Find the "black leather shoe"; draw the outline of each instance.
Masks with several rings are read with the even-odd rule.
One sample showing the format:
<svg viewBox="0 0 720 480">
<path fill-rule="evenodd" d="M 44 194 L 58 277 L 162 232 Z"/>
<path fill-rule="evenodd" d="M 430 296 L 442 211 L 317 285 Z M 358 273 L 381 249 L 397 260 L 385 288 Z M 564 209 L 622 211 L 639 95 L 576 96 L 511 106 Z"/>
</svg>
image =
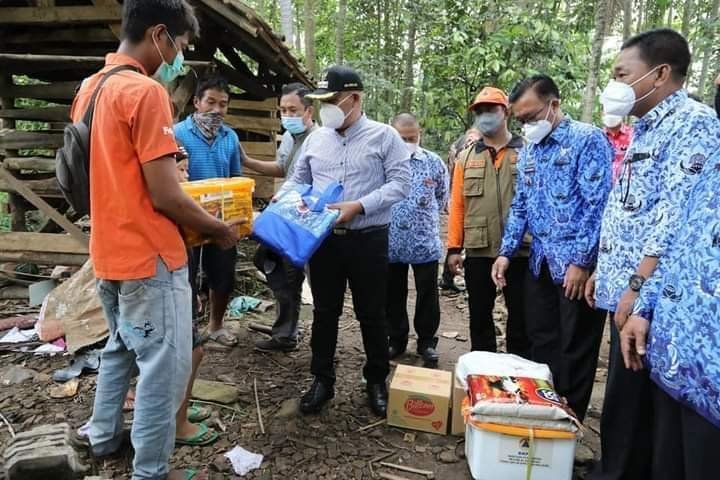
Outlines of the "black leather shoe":
<svg viewBox="0 0 720 480">
<path fill-rule="evenodd" d="M 325 403 L 334 397 L 334 387 L 317 380 L 315 379 L 308 392 L 302 397 L 300 405 L 300 411 L 305 414 L 310 413 L 316 413 L 321 410 Z"/>
<path fill-rule="evenodd" d="M 258 341 L 255 344 L 255 349 L 262 352 L 270 353 L 279 351 L 284 352 L 289 352 L 293 351 L 297 349 L 297 343 L 281 342 L 273 338 L 269 338 L 271 339 Z"/>
<path fill-rule="evenodd" d="M 429 365 L 436 365 L 439 360 L 439 355 L 435 348 L 430 346 L 418 349 L 418 355 L 420 355 L 425 363 Z"/>
<path fill-rule="evenodd" d="M 405 353 L 406 349 L 406 346 L 401 347 L 391 344 L 390 343 L 388 350 L 389 359 L 394 359 Z"/>
<path fill-rule="evenodd" d="M 371 410 L 377 415 L 381 417 L 386 417 L 387 413 L 388 399 L 388 392 L 385 383 L 379 384 L 368 384 L 367 387 L 368 400 Z"/>
</svg>

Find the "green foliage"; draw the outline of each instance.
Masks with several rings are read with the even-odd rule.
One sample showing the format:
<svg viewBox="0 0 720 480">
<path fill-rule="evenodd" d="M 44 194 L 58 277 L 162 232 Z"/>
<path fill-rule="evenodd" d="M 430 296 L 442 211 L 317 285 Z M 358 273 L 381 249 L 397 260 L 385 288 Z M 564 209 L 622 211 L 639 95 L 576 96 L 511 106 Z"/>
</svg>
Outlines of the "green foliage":
<svg viewBox="0 0 720 480">
<path fill-rule="evenodd" d="M 413 23 L 417 30 L 412 74 L 413 94 L 412 110 L 421 120 L 425 128 L 424 145 L 441 153 L 472 121 L 466 107 L 478 91 L 485 85 L 494 85 L 509 91 L 517 81 L 528 75 L 541 72 L 552 76 L 560 87 L 564 110 L 579 119 L 587 79 L 597 8 L 608 8 L 610 24 L 605 34 L 619 44 L 623 29 L 623 0 L 610 2 L 570 0 L 520 0 L 515 2 L 452 0 L 347 0 L 347 18 L 344 30 L 345 62 L 358 69 L 362 74 L 366 89 L 365 108 L 368 116 L 379 121 L 388 121 L 400 108 L 406 75 L 405 68 L 409 26 Z M 717 45 L 718 19 L 712 15 L 713 0 L 693 0 L 690 12 L 690 39 L 696 60 L 690 85 L 692 91 L 703 82 L 709 95 L 720 57 Z M 668 25 L 680 30 L 687 3 L 677 0 L 632 0 L 630 24 L 633 32 Z M 314 38 L 319 72 L 335 62 L 337 0 L 312 0 L 316 30 Z M 270 0 L 248 0 L 254 6 L 265 5 L 265 19 L 279 32 L 278 2 Z M 614 47 L 603 56 L 598 81 L 600 90 L 609 79 Z M 700 64 L 707 48 L 713 49 L 709 71 L 704 80 L 700 78 Z M 297 18 L 303 19 L 305 0 L 294 0 Z M 302 59 L 305 52 L 293 51 Z M 599 105 L 594 118 L 599 121 Z M 302 21 L 299 30 L 303 34 Z"/>
<path fill-rule="evenodd" d="M 7 212 L 8 198 L 8 194 L 4 192 L 0 192 L 0 232 L 10 231 L 11 220 L 11 216 Z"/>
</svg>

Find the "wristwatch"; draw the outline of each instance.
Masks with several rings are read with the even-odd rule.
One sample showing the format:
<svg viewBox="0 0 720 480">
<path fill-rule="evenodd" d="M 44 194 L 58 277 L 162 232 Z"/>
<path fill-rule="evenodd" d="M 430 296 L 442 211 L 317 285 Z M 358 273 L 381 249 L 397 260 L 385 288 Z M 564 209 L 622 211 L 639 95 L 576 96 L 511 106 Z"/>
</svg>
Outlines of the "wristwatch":
<svg viewBox="0 0 720 480">
<path fill-rule="evenodd" d="M 630 277 L 629 282 L 629 287 L 632 291 L 637 292 L 639 292 L 644 284 L 646 280 L 646 278 L 642 276 L 637 274 L 634 274 Z"/>
</svg>

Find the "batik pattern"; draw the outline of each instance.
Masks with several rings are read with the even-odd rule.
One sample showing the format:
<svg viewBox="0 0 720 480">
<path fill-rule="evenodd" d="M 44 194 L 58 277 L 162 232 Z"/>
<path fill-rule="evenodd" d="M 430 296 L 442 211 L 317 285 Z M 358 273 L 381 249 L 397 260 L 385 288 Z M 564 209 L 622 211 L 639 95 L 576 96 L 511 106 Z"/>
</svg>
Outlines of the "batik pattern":
<svg viewBox="0 0 720 480">
<path fill-rule="evenodd" d="M 545 140 L 538 144 L 526 146 L 519 154 L 516 194 L 513 200 L 504 234 L 500 255 L 511 258 L 520 246 L 524 233 L 529 232 L 533 237 L 530 256 L 530 267 L 533 274 L 539 276 L 542 263 L 546 259 L 554 282 L 560 285 L 570 264 L 585 268 L 593 268 L 596 261 L 601 219 L 611 184 L 611 165 L 613 157 L 613 150 L 603 131 L 590 125 L 578 122 L 566 117 Z"/>
</svg>

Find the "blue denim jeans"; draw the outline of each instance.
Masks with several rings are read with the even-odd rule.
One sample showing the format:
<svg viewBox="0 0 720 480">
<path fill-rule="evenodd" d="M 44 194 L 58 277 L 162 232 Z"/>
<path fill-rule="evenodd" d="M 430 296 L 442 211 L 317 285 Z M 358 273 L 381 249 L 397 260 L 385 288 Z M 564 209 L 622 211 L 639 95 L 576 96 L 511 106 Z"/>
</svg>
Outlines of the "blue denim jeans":
<svg viewBox="0 0 720 480">
<path fill-rule="evenodd" d="M 122 438 L 123 420 L 122 407 L 132 375 L 139 370 L 131 439 L 135 451 L 132 480 L 165 479 L 169 471 L 169 459 L 175 444 L 175 415 L 184 397 L 191 368 L 192 334 L 191 297 L 187 267 L 170 272 L 162 261 L 158 258 L 156 275 L 151 278 L 127 281 L 98 280 L 97 288 L 109 328 L 109 338 L 102 355 L 92 418 L 90 422 L 90 441 L 94 455 L 107 455 L 119 449 Z"/>
</svg>

